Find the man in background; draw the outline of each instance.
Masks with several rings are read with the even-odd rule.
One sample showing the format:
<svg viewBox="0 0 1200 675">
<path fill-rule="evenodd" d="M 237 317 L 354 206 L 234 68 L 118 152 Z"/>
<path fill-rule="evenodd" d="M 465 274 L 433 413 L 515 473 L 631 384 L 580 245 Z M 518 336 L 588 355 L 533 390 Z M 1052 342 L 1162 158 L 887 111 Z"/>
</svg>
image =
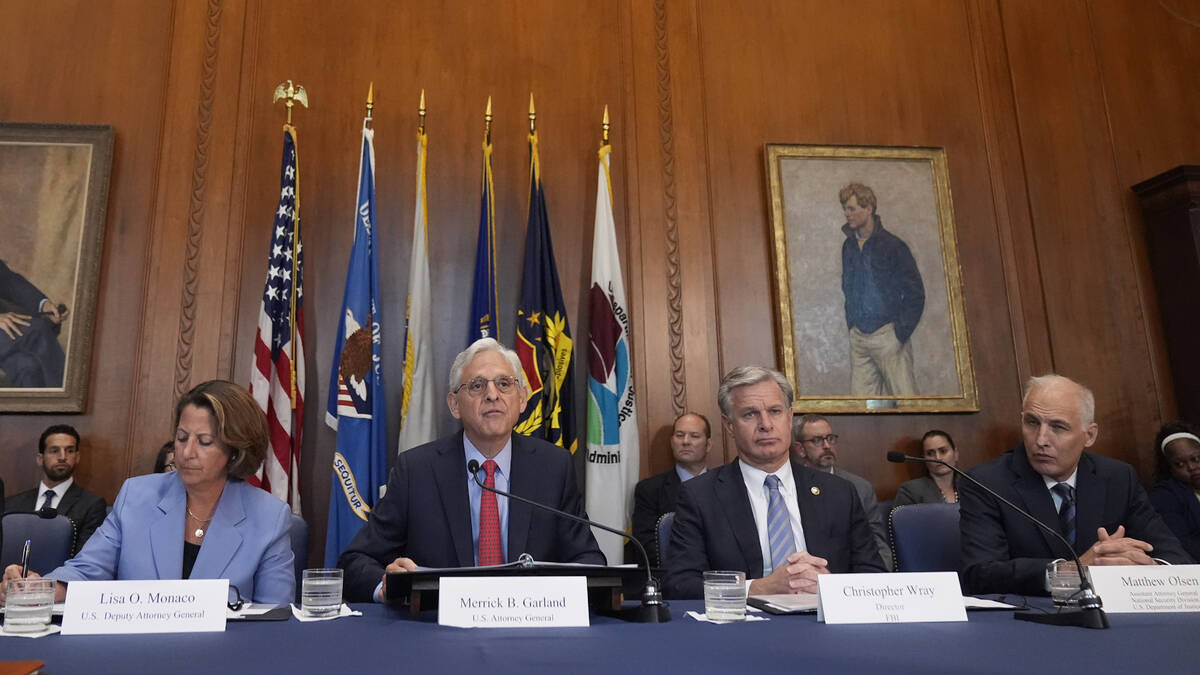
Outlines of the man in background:
<svg viewBox="0 0 1200 675">
<path fill-rule="evenodd" d="M 44 475 L 38 487 L 16 494 L 7 501 L 6 513 L 38 511 L 64 515 L 75 524 L 76 536 L 71 552 L 72 557 L 81 548 L 104 520 L 107 514 L 107 503 L 103 498 L 83 488 L 75 481 L 73 474 L 78 462 L 80 437 L 77 431 L 69 425 L 60 424 L 48 427 L 41 435 L 36 460 Z"/>
<path fill-rule="evenodd" d="M 706 459 L 711 448 L 711 425 L 705 416 L 694 412 L 685 412 L 674 420 L 670 444 L 676 465 L 671 470 L 640 480 L 635 487 L 632 519 L 633 535 L 646 549 L 651 559 L 651 564 L 657 566 L 662 564 L 658 548 L 657 523 L 661 516 L 675 510 L 679 489 L 684 482 L 702 474 L 707 470 Z M 639 560 L 633 556 L 627 551 L 625 560 Z"/>
<path fill-rule="evenodd" d="M 870 526 L 885 569 L 890 571 L 892 567 L 892 554 L 888 541 L 887 533 L 874 488 L 866 479 L 837 466 L 837 443 L 839 436 L 835 434 L 828 419 L 820 415 L 809 414 L 792 419 L 792 452 L 804 465 L 819 471 L 831 473 L 850 482 L 858 495 Z"/>
</svg>

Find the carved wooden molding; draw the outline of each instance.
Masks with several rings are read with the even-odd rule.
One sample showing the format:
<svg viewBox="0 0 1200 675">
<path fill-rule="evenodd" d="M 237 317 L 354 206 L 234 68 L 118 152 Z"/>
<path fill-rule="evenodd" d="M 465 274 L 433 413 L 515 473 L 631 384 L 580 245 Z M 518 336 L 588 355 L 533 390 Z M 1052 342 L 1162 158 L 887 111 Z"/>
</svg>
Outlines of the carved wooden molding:
<svg viewBox="0 0 1200 675">
<path fill-rule="evenodd" d="M 192 174 L 187 223 L 188 233 L 183 269 L 183 281 L 180 304 L 181 309 L 174 381 L 175 399 L 181 398 L 189 388 L 192 366 L 192 352 L 194 339 L 199 257 L 209 162 L 210 133 L 215 89 L 221 7 L 221 0 L 208 0 L 207 20 L 200 91 L 197 114 L 196 140 L 192 163 Z"/>
<path fill-rule="evenodd" d="M 686 399 L 686 387 L 683 358 L 682 302 L 678 234 L 678 218 L 676 202 L 675 155 L 673 133 L 673 112 L 671 92 L 670 60 L 667 39 L 666 12 L 665 0 L 656 0 L 654 7 L 655 25 L 656 70 L 657 76 L 659 129 L 663 163 L 666 234 L 668 295 L 668 326 L 671 366 L 671 384 L 673 409 L 677 416 L 685 411 Z"/>
</svg>

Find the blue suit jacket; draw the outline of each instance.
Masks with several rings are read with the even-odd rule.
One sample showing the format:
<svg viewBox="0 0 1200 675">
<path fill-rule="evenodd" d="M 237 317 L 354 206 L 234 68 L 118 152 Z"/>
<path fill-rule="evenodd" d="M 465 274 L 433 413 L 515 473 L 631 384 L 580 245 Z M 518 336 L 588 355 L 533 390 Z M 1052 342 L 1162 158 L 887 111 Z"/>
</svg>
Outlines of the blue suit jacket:
<svg viewBox="0 0 1200 675">
<path fill-rule="evenodd" d="M 671 598 L 697 598 L 702 596 L 702 573 L 706 570 L 741 570 L 749 579 L 762 578 L 764 567 L 758 532 L 738 459 L 682 483 L 666 559 L 666 589 Z M 807 551 L 814 556 L 826 558 L 830 572 L 884 572 L 884 567 L 859 497 L 851 483 L 831 474 L 810 469 L 792 460 L 792 470 Z"/>
<path fill-rule="evenodd" d="M 87 580 L 180 579 L 182 571 L 186 499 L 186 491 L 176 472 L 133 477 L 124 483 L 112 511 L 77 556 L 46 576 L 61 581 Z M 289 603 L 295 599 L 295 574 L 289 536 L 290 512 L 285 502 L 240 480 L 227 481 L 192 571 L 191 579 L 228 579 L 246 599 L 264 603 Z"/>
<path fill-rule="evenodd" d="M 1045 595 L 1045 568 L 1054 558 L 1070 558 L 1062 543 L 969 481 L 959 481 L 960 523 L 964 587 L 966 593 L 1017 593 L 1025 595 Z M 1109 533 L 1124 524 L 1127 536 L 1150 543 L 1154 548 L 1150 555 L 1174 564 L 1193 562 L 1152 507 L 1131 466 L 1118 460 L 1084 451 L 1079 462 L 1076 479 L 1076 553 L 1083 554 L 1097 541 L 1097 528 L 1104 527 Z M 1020 445 L 973 469 L 968 474 L 1051 527 L 1057 527 L 1058 518 L 1054 503 L 1041 475 L 1030 465 L 1024 446 Z"/>
<path fill-rule="evenodd" d="M 1200 560 L 1200 502 L 1191 486 L 1173 478 L 1169 478 L 1157 484 L 1149 493 L 1149 499 L 1166 524 L 1178 538 L 1185 549 L 1194 559 Z"/>
<path fill-rule="evenodd" d="M 460 432 L 401 453 L 390 474 L 386 496 L 377 503 L 368 520 L 337 561 L 345 571 L 345 590 L 348 601 L 370 601 L 387 565 L 399 557 L 407 557 L 423 567 L 469 567 L 475 564 L 463 436 Z M 606 562 L 589 527 L 515 500 L 509 500 L 507 556 L 510 562 L 527 552 L 538 561 L 602 564 Z M 570 453 L 547 442 L 513 433 L 510 493 L 586 518 Z"/>
</svg>

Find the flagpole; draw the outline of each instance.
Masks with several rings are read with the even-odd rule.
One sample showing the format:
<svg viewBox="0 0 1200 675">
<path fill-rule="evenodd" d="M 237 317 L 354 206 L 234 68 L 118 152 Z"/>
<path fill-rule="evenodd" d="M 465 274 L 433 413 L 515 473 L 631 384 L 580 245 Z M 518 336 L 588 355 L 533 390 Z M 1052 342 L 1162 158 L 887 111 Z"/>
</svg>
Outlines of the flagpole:
<svg viewBox="0 0 1200 675">
<path fill-rule="evenodd" d="M 424 89 L 421 89 L 419 108 L 418 112 L 419 118 L 418 131 L 419 135 L 425 135 L 425 119 L 427 111 L 426 106 Z"/>
<path fill-rule="evenodd" d="M 372 124 L 373 120 L 374 97 L 373 94 L 373 80 L 369 85 L 369 89 L 366 104 L 365 124 L 368 129 L 373 128 Z"/>
<path fill-rule="evenodd" d="M 607 103 L 604 107 L 602 126 L 602 146 L 609 145 L 610 122 L 608 106 Z"/>
<path fill-rule="evenodd" d="M 292 410 L 296 409 L 296 360 L 295 356 L 296 342 L 296 307 L 297 289 L 299 285 L 297 271 L 299 263 L 299 244 L 301 240 L 300 221 L 300 186 L 298 152 L 296 148 L 295 205 L 293 210 L 292 263 L 292 282 L 289 300 L 290 345 L 293 352 L 289 355 L 290 402 Z M 306 89 L 301 85 L 293 85 L 292 80 L 286 80 L 286 85 L 282 83 L 275 88 L 273 103 L 283 98 L 287 115 L 284 130 L 293 137 L 293 147 L 296 147 L 297 131 L 291 124 L 292 108 L 297 101 L 307 109 L 308 99 Z"/>
</svg>

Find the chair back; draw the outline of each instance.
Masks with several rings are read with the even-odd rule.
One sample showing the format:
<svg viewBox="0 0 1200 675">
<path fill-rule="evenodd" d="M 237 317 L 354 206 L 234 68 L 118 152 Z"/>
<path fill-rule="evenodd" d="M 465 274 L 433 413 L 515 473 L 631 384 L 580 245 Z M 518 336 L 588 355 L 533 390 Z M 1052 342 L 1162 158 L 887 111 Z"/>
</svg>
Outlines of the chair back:
<svg viewBox="0 0 1200 675">
<path fill-rule="evenodd" d="M 59 514 L 51 518 L 45 518 L 34 512 L 7 513 L 3 518 L 3 541 L 0 550 L 0 570 L 12 564 L 19 564 L 26 539 L 31 541 L 31 550 L 28 564 L 31 571 L 43 575 L 59 567 L 68 559 L 76 537 L 76 525 L 66 516 Z"/>
<path fill-rule="evenodd" d="M 290 517 L 290 528 L 289 532 L 291 545 L 294 555 L 295 591 L 297 600 L 300 596 L 302 575 L 303 570 L 307 567 L 308 556 L 309 529 L 306 521 L 300 516 L 293 513 Z"/>
<path fill-rule="evenodd" d="M 660 567 L 664 564 L 669 542 L 671 537 L 671 533 L 673 522 L 675 516 L 675 512 L 669 512 L 664 514 L 658 519 L 656 527 L 657 539 L 657 563 Z"/>
<path fill-rule="evenodd" d="M 894 559 L 894 569 L 899 572 L 959 571 L 961 564 L 959 521 L 959 505 L 929 503 L 898 506 L 892 509 L 889 520 L 889 533 Z"/>
</svg>

